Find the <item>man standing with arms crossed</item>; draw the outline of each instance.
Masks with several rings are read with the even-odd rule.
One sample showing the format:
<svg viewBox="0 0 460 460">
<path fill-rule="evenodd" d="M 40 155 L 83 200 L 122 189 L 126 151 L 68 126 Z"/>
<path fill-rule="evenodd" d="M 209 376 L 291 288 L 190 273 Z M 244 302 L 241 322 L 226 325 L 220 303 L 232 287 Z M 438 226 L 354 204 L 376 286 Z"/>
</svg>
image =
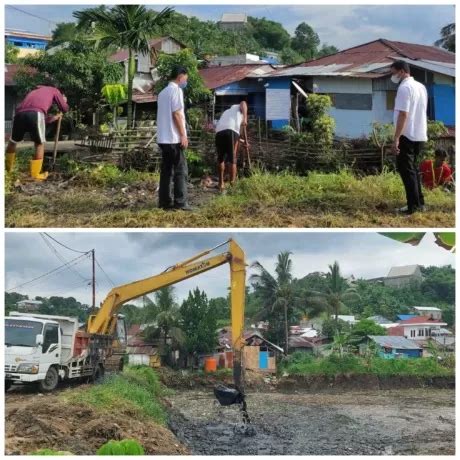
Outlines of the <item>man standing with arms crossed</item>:
<svg viewBox="0 0 460 460">
<path fill-rule="evenodd" d="M 157 103 L 157 142 L 162 154 L 159 191 L 159 207 L 166 210 L 173 209 L 188 211 L 192 210 L 187 202 L 187 181 L 188 171 L 185 152 L 188 146 L 188 141 L 185 120 L 183 90 L 187 85 L 187 70 L 182 67 L 178 67 L 173 70 L 168 86 L 159 93 Z M 171 179 L 174 183 L 174 198 L 170 193 Z"/>
<path fill-rule="evenodd" d="M 399 84 L 395 101 L 394 116 L 395 133 L 392 150 L 396 157 L 396 164 L 405 188 L 407 203 L 407 208 L 401 208 L 399 211 L 409 215 L 424 209 L 424 200 L 419 172 L 418 161 L 423 145 L 427 140 L 427 105 L 428 99 L 426 89 L 424 85 L 416 81 L 410 75 L 409 64 L 402 60 L 393 62 L 390 67 L 392 74 L 391 79 L 395 84 Z"/>
</svg>

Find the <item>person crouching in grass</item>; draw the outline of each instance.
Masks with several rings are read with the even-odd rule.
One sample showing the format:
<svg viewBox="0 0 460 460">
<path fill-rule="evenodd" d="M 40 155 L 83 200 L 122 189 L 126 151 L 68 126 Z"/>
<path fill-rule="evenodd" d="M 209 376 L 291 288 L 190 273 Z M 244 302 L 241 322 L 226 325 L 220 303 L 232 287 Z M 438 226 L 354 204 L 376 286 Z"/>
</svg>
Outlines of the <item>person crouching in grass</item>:
<svg viewBox="0 0 460 460">
<path fill-rule="evenodd" d="M 427 159 L 422 162 L 420 166 L 420 170 L 423 186 L 428 189 L 432 189 L 440 186 L 448 189 L 453 186 L 452 170 L 447 163 L 446 160 L 448 156 L 447 151 L 443 149 L 436 149 L 434 159 Z"/>
<path fill-rule="evenodd" d="M 246 143 L 247 148 L 247 135 L 246 131 L 247 123 L 247 114 L 248 110 L 246 101 L 241 101 L 240 104 L 233 105 L 228 109 L 224 111 L 216 126 L 216 135 L 215 142 L 218 161 L 219 183 L 219 189 L 222 193 L 224 189 L 224 178 L 226 166 L 230 177 L 230 183 L 232 186 L 235 182 L 237 173 L 237 154 L 239 142 Z M 243 139 L 240 139 L 241 130 L 243 134 Z"/>
</svg>

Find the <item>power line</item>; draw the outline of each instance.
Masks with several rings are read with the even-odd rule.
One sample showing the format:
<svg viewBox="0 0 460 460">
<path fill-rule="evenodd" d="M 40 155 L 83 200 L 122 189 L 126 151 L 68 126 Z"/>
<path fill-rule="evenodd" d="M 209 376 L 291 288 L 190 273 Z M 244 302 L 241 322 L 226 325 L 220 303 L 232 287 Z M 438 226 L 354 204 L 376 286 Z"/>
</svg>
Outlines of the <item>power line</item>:
<svg viewBox="0 0 460 460">
<path fill-rule="evenodd" d="M 7 292 L 10 291 L 20 288 L 24 286 L 32 283 L 44 278 L 48 276 L 55 275 L 63 271 L 68 269 L 69 267 L 77 264 L 81 262 L 84 256 L 82 255 L 81 255 L 58 267 L 37 277 L 32 279 L 32 280 L 22 283 L 14 287 L 7 289 Z"/>
<path fill-rule="evenodd" d="M 62 263 L 67 263 L 67 261 L 52 245 L 48 240 L 46 240 L 42 233 L 40 235 L 45 243 L 48 247 Z M 84 280 L 86 280 L 86 277 L 85 277 L 79 273 L 76 269 L 69 267 L 69 269 L 73 272 L 79 277 Z M 83 255 L 87 255 L 89 253 L 87 253 Z"/>
<path fill-rule="evenodd" d="M 61 246 L 67 249 L 76 253 L 85 254 L 87 254 L 92 251 L 82 251 L 71 248 L 60 242 L 53 237 L 48 234 L 49 233 L 44 232 L 44 235 L 51 239 Z"/>
<path fill-rule="evenodd" d="M 33 17 L 44 21 L 48 23 L 58 24 L 56 23 L 58 22 L 48 19 L 42 17 L 26 11 L 11 5 L 6 5 L 7 8 L 13 9 L 24 14 L 28 15 Z"/>
<path fill-rule="evenodd" d="M 97 259 L 95 259 L 96 263 L 108 280 L 114 288 L 115 284 L 107 274 L 104 270 L 100 264 Z"/>
</svg>

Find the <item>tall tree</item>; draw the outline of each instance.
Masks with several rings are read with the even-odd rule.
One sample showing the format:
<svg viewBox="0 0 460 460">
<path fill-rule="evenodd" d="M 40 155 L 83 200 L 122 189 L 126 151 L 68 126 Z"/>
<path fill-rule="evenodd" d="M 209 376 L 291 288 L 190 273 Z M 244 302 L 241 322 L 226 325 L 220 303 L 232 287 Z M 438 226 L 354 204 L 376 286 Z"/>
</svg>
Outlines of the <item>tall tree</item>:
<svg viewBox="0 0 460 460">
<path fill-rule="evenodd" d="M 317 56 L 320 40 L 318 35 L 311 26 L 304 22 L 299 24 L 295 30 L 294 36 L 291 43 L 292 48 L 302 55 L 306 60 L 312 59 Z"/>
<path fill-rule="evenodd" d="M 251 266 L 256 272 L 250 277 L 256 296 L 260 298 L 262 309 L 258 316 L 261 319 L 268 320 L 269 324 L 269 332 L 274 340 L 279 343 L 284 343 L 284 350 L 287 355 L 288 351 L 289 325 L 294 319 L 294 314 L 296 307 L 300 306 L 300 299 L 298 295 L 293 282 L 291 252 L 281 252 L 278 256 L 275 270 L 276 276 L 273 276 L 260 262 L 256 262 Z"/>
<path fill-rule="evenodd" d="M 290 38 L 289 34 L 284 28 L 281 23 L 266 19 L 267 18 L 257 18 L 249 16 L 248 21 L 252 35 L 262 48 L 272 50 L 278 50 L 280 51 L 289 46 Z"/>
<path fill-rule="evenodd" d="M 455 23 L 450 23 L 443 27 L 440 32 L 441 38 L 435 42 L 435 45 L 443 48 L 447 50 L 455 53 Z"/>
<path fill-rule="evenodd" d="M 73 22 L 62 22 L 57 24 L 55 28 L 52 32 L 52 38 L 47 47 L 49 48 L 66 43 L 76 41 L 74 40 L 82 34 L 77 30 L 77 25 Z"/>
<path fill-rule="evenodd" d="M 327 45 L 325 42 L 321 47 L 321 48 L 318 52 L 316 57 L 321 57 L 331 55 L 339 52 L 338 48 L 332 45 Z"/>
<path fill-rule="evenodd" d="M 184 334 L 184 347 L 189 358 L 195 356 L 200 353 L 207 353 L 212 352 L 217 344 L 217 319 L 216 312 L 210 304 L 205 293 L 197 288 L 190 292 L 187 298 L 182 304 L 180 308 L 181 322 L 181 327 Z"/>
<path fill-rule="evenodd" d="M 346 309 L 346 305 L 347 303 L 359 300 L 359 296 L 357 293 L 356 288 L 351 286 L 340 274 L 340 268 L 338 262 L 334 262 L 334 264 L 329 266 L 329 272 L 327 275 L 327 287 L 322 291 L 310 291 L 308 294 L 310 298 L 310 302 L 317 305 L 329 314 L 327 316 L 334 315 L 336 322 L 340 311 Z"/>
<path fill-rule="evenodd" d="M 173 9 L 168 7 L 157 13 L 142 5 L 117 5 L 109 9 L 93 8 L 74 12 L 73 15 L 78 21 L 77 29 L 89 31 L 89 39 L 93 41 L 96 47 L 107 49 L 128 49 L 128 83 L 127 126 L 132 127 L 132 108 L 133 82 L 136 70 L 135 63 L 136 54 L 150 54 L 149 40 L 156 35 L 158 28 L 170 19 Z"/>
</svg>

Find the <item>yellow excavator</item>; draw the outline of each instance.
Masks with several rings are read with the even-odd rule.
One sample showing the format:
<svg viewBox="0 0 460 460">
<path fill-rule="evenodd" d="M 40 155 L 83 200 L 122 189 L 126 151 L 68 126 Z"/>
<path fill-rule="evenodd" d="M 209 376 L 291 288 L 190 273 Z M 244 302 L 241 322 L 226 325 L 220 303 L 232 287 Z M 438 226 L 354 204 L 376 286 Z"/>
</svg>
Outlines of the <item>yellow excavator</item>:
<svg viewBox="0 0 460 460">
<path fill-rule="evenodd" d="M 90 336 L 113 337 L 114 341 L 111 353 L 106 360 L 106 367 L 120 367 L 125 346 L 117 339 L 117 326 L 120 319 L 118 313 L 121 308 L 126 302 L 198 275 L 228 263 L 230 268 L 231 329 L 232 333 L 233 363 L 233 374 L 235 389 L 228 388 L 222 385 L 215 388 L 216 397 L 222 405 L 228 405 L 236 403 L 244 403 L 244 385 L 242 356 L 244 323 L 245 289 L 246 271 L 245 255 L 242 249 L 233 239 L 229 240 L 170 267 L 160 274 L 141 280 L 113 288 L 105 298 L 96 314 L 89 317 L 87 325 L 87 332 Z M 205 258 L 221 246 L 228 246 L 228 251 Z"/>
<path fill-rule="evenodd" d="M 41 391 L 53 391 L 60 381 L 81 378 L 97 379 L 109 368 L 121 368 L 126 345 L 126 331 L 122 317 L 119 312 L 123 304 L 131 300 L 201 274 L 228 263 L 230 270 L 232 342 L 233 350 L 233 366 L 234 388 L 220 386 L 215 389 L 215 394 L 221 405 L 242 404 L 245 413 L 243 366 L 242 359 L 244 319 L 246 265 L 244 252 L 233 239 L 227 241 L 168 268 L 158 275 L 113 288 L 108 294 L 95 314 L 89 317 L 85 330 L 79 328 L 78 318 L 26 313 L 12 312 L 5 320 L 6 369 L 5 380 L 7 389 L 13 384 L 39 383 Z M 228 246 L 228 251 L 215 255 L 209 255 L 221 246 Z"/>
</svg>

